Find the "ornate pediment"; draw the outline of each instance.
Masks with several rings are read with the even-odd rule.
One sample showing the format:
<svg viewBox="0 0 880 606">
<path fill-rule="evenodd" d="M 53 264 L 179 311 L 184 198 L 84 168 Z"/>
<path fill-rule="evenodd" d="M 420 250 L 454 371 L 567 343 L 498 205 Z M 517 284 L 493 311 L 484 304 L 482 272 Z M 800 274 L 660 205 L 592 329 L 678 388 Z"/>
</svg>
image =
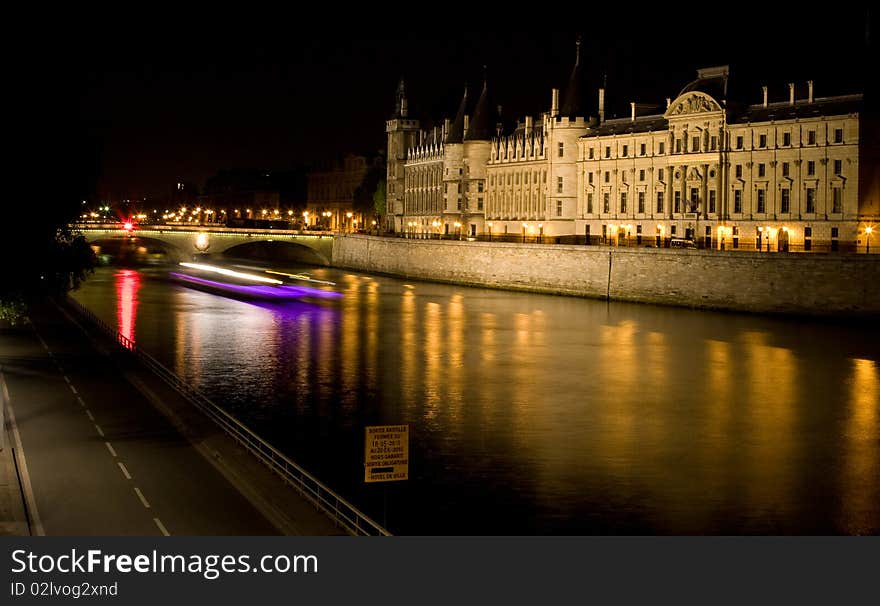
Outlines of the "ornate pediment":
<svg viewBox="0 0 880 606">
<path fill-rule="evenodd" d="M 667 117 L 703 113 L 721 111 L 721 106 L 711 97 L 704 93 L 694 91 L 686 93 L 675 100 L 670 106 L 664 116 Z"/>
</svg>

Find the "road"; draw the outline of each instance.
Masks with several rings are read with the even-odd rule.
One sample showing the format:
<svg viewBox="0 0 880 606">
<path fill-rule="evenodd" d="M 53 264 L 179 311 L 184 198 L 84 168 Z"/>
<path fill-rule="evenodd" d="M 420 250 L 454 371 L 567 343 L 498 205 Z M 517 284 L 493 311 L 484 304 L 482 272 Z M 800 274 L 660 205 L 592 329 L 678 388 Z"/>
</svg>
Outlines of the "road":
<svg viewBox="0 0 880 606">
<path fill-rule="evenodd" d="M 11 332 L 0 341 L 0 366 L 7 385 L 38 516 L 31 524 L 47 535 L 271 535 L 280 533 L 213 465 L 209 464 L 179 431 L 147 399 L 79 328 L 69 322 L 56 307 L 40 306 L 32 310 L 33 331 Z"/>
</svg>

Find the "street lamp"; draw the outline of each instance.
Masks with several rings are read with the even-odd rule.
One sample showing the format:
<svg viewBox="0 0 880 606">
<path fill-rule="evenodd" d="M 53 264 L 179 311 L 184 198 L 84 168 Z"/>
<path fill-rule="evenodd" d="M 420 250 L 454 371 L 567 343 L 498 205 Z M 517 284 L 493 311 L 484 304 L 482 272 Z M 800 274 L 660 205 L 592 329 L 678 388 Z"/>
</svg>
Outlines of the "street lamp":
<svg viewBox="0 0 880 606">
<path fill-rule="evenodd" d="M 869 254 L 870 250 L 870 238 L 873 232 L 873 230 L 872 226 L 868 226 L 865 228 L 866 240 L 866 254 Z"/>
<path fill-rule="evenodd" d="M 303 212 L 304 224 L 304 229 L 307 229 L 309 222 L 309 211 L 305 211 Z"/>
<path fill-rule="evenodd" d="M 458 237 L 458 239 L 461 240 L 461 229 L 460 229 L 462 225 L 461 223 L 456 221 L 454 224 L 455 228 L 456 226 Z"/>
</svg>

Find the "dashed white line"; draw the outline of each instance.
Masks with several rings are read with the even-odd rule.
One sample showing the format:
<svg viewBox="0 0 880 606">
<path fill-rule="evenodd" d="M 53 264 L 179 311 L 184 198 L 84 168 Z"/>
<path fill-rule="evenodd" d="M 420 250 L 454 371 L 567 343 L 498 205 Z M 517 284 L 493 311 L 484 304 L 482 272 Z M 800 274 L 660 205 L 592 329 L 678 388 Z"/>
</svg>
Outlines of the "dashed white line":
<svg viewBox="0 0 880 606">
<path fill-rule="evenodd" d="M 86 406 L 85 402 L 83 400 L 80 396 L 77 396 L 77 400 L 82 407 L 85 408 Z"/>
<path fill-rule="evenodd" d="M 134 490 L 137 495 L 145 508 L 150 508 L 150 505 L 138 487 L 134 487 Z"/>
<path fill-rule="evenodd" d="M 95 420 L 90 410 L 86 409 L 86 413 L 90 420 L 94 422 Z"/>
<path fill-rule="evenodd" d="M 64 380 L 69 384 L 70 386 L 71 382 L 68 376 L 67 375 L 63 375 Z"/>
<path fill-rule="evenodd" d="M 120 461 L 119 460 L 118 465 L 126 479 L 131 480 L 132 478 L 124 464 Z"/>
<path fill-rule="evenodd" d="M 157 526 L 164 536 L 170 536 L 170 534 L 163 524 L 159 518 L 153 518 L 154 521 Z"/>
<path fill-rule="evenodd" d="M 110 453 L 114 458 L 118 456 L 115 450 L 109 442 L 104 442 L 107 447 Z"/>
<path fill-rule="evenodd" d="M 78 395 L 78 393 L 75 387 L 74 387 L 71 383 L 70 388 L 74 395 Z"/>
<path fill-rule="evenodd" d="M 106 436 L 105 435 L 101 428 L 96 424 L 94 424 L 94 426 L 98 434 L 102 437 Z"/>
</svg>

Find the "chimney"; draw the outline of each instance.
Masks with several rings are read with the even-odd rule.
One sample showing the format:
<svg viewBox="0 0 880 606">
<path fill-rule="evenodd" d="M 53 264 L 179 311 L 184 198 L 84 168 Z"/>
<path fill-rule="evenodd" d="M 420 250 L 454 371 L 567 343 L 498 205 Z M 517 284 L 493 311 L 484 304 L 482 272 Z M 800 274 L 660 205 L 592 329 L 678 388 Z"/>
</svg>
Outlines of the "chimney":
<svg viewBox="0 0 880 606">
<path fill-rule="evenodd" d="M 666 100 L 666 109 L 668 110 L 671 105 L 671 98 L 667 97 Z"/>
<path fill-rule="evenodd" d="M 763 107 L 767 108 L 768 104 L 768 87 L 766 86 L 762 86 L 763 96 Z"/>
<path fill-rule="evenodd" d="M 466 134 L 469 128 L 469 117 L 470 116 L 466 115 L 464 117 L 464 131 Z"/>
<path fill-rule="evenodd" d="M 552 92 L 551 111 L 550 116 L 554 117 L 558 116 L 559 110 L 559 89 L 553 87 Z"/>
<path fill-rule="evenodd" d="M 605 88 L 600 88 L 598 92 L 598 108 L 599 122 L 601 123 L 605 121 Z"/>
<path fill-rule="evenodd" d="M 813 103 L 814 99 L 814 85 L 813 80 L 809 80 L 807 84 L 808 84 L 808 101 L 809 103 Z"/>
<path fill-rule="evenodd" d="M 795 102 L 795 84 L 793 83 L 789 83 L 789 104 L 794 106 Z"/>
<path fill-rule="evenodd" d="M 635 121 L 636 113 L 636 104 L 635 102 L 631 102 L 631 121 L 633 122 Z"/>
</svg>

